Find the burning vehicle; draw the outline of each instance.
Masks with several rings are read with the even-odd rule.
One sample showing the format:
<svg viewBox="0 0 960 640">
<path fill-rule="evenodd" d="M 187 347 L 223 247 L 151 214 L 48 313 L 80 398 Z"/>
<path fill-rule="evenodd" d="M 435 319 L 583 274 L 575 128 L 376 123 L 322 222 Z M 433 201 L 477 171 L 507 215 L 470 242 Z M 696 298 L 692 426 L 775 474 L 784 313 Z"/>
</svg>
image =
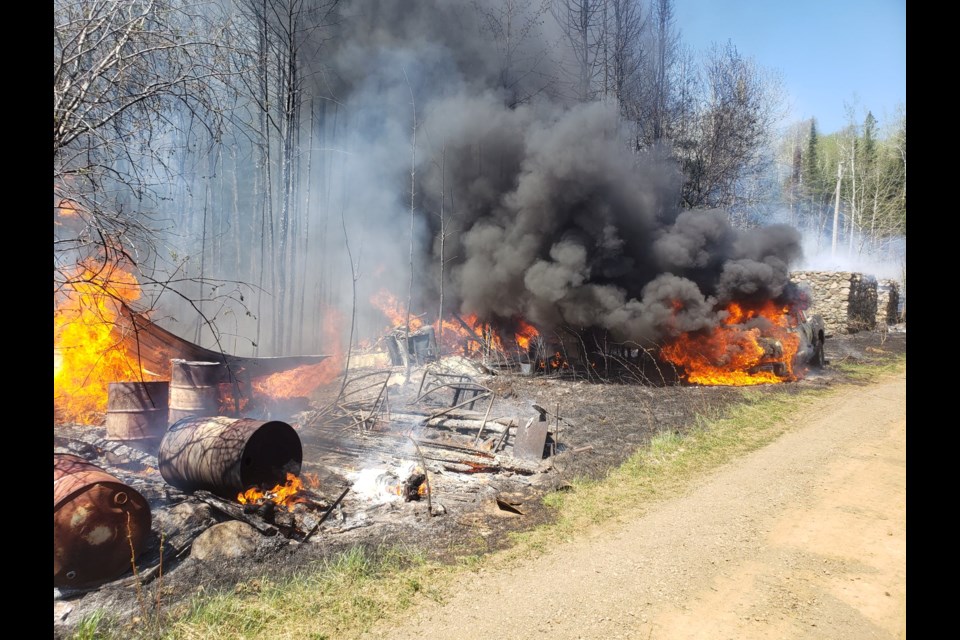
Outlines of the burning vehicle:
<svg viewBox="0 0 960 640">
<path fill-rule="evenodd" d="M 789 333 L 799 338 L 799 345 L 793 359 L 793 368 L 810 367 L 823 368 L 826 363 L 824 348 L 825 334 L 824 322 L 821 316 L 815 315 L 808 317 L 802 309 L 795 309 L 786 315 L 788 324 L 787 329 Z M 786 377 L 790 375 L 791 369 L 787 367 L 783 361 L 784 348 L 782 342 L 776 338 L 764 337 L 759 340 L 766 352 L 765 361 L 755 367 L 751 371 L 756 372 L 767 370 L 780 377 Z"/>
<path fill-rule="evenodd" d="M 797 355 L 797 362 L 821 368 L 826 365 L 825 350 L 826 329 L 823 319 L 818 313 L 808 317 L 802 309 L 798 309 L 790 317 L 795 324 L 793 328 L 801 338 L 801 349 Z"/>
<path fill-rule="evenodd" d="M 808 317 L 804 311 L 806 295 L 794 300 L 791 292 L 786 302 L 771 300 L 758 304 L 730 303 L 717 312 L 718 324 L 697 331 L 682 333 L 671 340 L 660 349 L 660 358 L 680 369 L 685 382 L 707 385 L 743 385 L 766 384 L 799 380 L 810 366 L 822 367 L 826 363 L 824 352 L 825 331 L 823 319 L 818 315 Z"/>
</svg>

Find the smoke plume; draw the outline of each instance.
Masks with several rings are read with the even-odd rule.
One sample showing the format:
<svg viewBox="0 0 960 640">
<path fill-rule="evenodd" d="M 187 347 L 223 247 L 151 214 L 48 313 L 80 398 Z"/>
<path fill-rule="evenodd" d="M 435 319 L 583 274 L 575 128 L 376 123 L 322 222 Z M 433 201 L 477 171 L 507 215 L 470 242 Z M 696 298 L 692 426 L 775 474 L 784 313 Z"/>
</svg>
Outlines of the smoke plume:
<svg viewBox="0 0 960 640">
<path fill-rule="evenodd" d="M 347 154 L 333 183 L 342 185 L 341 204 L 355 238 L 362 237 L 364 255 L 387 266 L 360 286 L 406 292 L 412 206 L 415 311 L 435 313 L 442 265 L 446 309 L 505 324 L 520 316 L 546 330 L 560 326 L 605 328 L 618 340 L 649 341 L 717 325 L 719 303 L 776 298 L 785 294 L 790 267 L 802 257 L 799 233 L 785 225 L 743 230 L 734 228 L 723 211 L 683 211 L 679 208 L 681 175 L 667 148 L 637 153 L 612 101 L 583 104 L 565 100 L 555 81 L 564 62 L 535 55 L 547 49 L 552 21 L 547 13 L 540 28 L 529 31 L 507 58 L 496 34 L 484 28 L 498 3 L 437 1 L 406 3 L 369 0 L 347 4 L 315 91 L 337 102 L 341 121 L 333 136 Z M 516 80 L 505 87 L 504 76 Z"/>
</svg>

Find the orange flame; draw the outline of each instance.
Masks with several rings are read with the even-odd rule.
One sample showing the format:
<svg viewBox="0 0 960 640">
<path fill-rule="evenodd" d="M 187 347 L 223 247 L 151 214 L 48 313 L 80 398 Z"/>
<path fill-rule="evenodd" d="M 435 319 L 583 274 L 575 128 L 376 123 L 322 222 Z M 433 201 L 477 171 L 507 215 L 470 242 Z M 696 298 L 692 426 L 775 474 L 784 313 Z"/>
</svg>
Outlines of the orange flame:
<svg viewBox="0 0 960 640">
<path fill-rule="evenodd" d="M 100 422 L 107 407 L 109 382 L 151 380 L 159 377 L 141 369 L 136 358 L 127 352 L 122 345 L 116 320 L 120 314 L 119 303 L 136 301 L 141 295 L 138 281 L 133 274 L 116 265 L 99 264 L 93 261 L 78 264 L 66 284 L 55 295 L 54 330 L 54 405 L 58 420 L 87 423 Z"/>
<path fill-rule="evenodd" d="M 561 370 L 565 370 L 570 368 L 569 364 L 563 356 L 560 351 L 556 351 L 554 355 L 545 360 L 541 360 L 538 364 L 538 370 L 545 370 L 554 371 Z"/>
<path fill-rule="evenodd" d="M 340 344 L 340 340 L 343 317 L 338 311 L 331 309 L 324 313 L 322 328 L 322 339 L 330 356 L 319 363 L 303 365 L 251 380 L 251 386 L 257 394 L 273 400 L 279 400 L 306 397 L 320 386 L 331 383 L 341 375 L 345 357 Z"/>
<path fill-rule="evenodd" d="M 305 397 L 320 386 L 332 382 L 339 376 L 341 364 L 336 357 L 330 357 L 316 364 L 304 365 L 291 369 L 254 379 L 251 384 L 256 392 L 272 399 L 285 399 L 301 397 Z"/>
<path fill-rule="evenodd" d="M 242 504 L 259 505 L 269 501 L 277 505 L 286 507 L 288 511 L 293 511 L 296 504 L 305 501 L 304 497 L 296 495 L 303 487 L 301 480 L 292 473 L 286 473 L 286 481 L 282 484 L 278 484 L 268 491 L 260 491 L 256 486 L 238 494 L 237 501 Z"/>
<path fill-rule="evenodd" d="M 682 368 L 687 382 L 705 385 L 726 385 L 739 386 L 778 383 L 797 379 L 793 369 L 794 358 L 799 348 L 800 340 L 798 335 L 788 330 L 789 308 L 779 307 L 769 300 L 758 308 L 746 308 L 736 303 L 728 304 L 723 324 L 709 333 L 683 333 L 661 350 L 661 358 Z M 743 323 L 761 319 L 766 320 L 748 328 Z"/>
<path fill-rule="evenodd" d="M 371 304 L 385 315 L 392 325 L 390 329 L 405 326 L 407 321 L 406 314 L 406 308 L 395 295 L 386 290 L 382 290 L 372 296 L 370 300 Z M 424 323 L 420 318 L 410 315 L 410 322 L 409 331 L 416 331 L 422 328 Z"/>
<path fill-rule="evenodd" d="M 459 352 L 464 355 L 485 354 L 494 351 L 506 352 L 504 342 L 512 337 L 518 348 L 525 351 L 529 346 L 531 340 L 539 335 L 537 329 L 520 318 L 513 321 L 517 328 L 513 334 L 502 335 L 493 324 L 482 321 L 474 314 L 468 314 L 457 320 L 453 318 L 443 318 L 437 324 L 437 334 L 442 350 L 447 353 Z M 385 315 L 391 325 L 388 330 L 404 326 L 407 320 L 405 307 L 396 296 L 386 290 L 382 290 L 370 298 L 371 304 Z M 414 332 L 423 328 L 425 324 L 422 318 L 411 314 L 409 331 Z"/>
<path fill-rule="evenodd" d="M 529 348 L 530 342 L 533 339 L 539 336 L 539 333 L 535 327 L 522 320 L 518 320 L 518 328 L 515 334 L 515 339 L 519 347 L 525 350 Z"/>
</svg>

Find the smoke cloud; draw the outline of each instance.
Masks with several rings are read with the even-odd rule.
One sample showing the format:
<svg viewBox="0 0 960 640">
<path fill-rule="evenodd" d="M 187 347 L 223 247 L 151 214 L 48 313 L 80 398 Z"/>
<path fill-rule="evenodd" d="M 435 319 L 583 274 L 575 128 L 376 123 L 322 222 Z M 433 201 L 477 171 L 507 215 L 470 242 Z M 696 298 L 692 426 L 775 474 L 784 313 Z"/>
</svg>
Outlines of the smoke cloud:
<svg viewBox="0 0 960 640">
<path fill-rule="evenodd" d="M 531 55 L 546 49 L 550 18 L 516 45 L 531 56 L 505 58 L 503 44 L 484 26 L 496 3 L 435 1 L 408 3 L 369 0 L 348 2 L 315 91 L 335 102 L 339 121 L 330 138 L 345 152 L 334 179 L 350 236 L 362 243 L 364 256 L 382 266 L 358 285 L 369 294 L 382 286 L 399 293 L 407 290 L 411 205 L 413 209 L 414 307 L 433 313 L 442 283 L 447 309 L 505 325 L 520 316 L 546 330 L 561 326 L 605 328 L 618 340 L 648 341 L 715 326 L 720 320 L 716 306 L 733 300 L 757 300 L 785 295 L 790 268 L 802 258 L 800 233 L 785 224 L 743 231 L 733 227 L 724 211 L 682 211 L 679 207 L 681 175 L 667 148 L 635 153 L 613 103 L 568 103 L 545 83 L 562 63 Z M 517 80 L 504 87 L 504 74 Z"/>
</svg>

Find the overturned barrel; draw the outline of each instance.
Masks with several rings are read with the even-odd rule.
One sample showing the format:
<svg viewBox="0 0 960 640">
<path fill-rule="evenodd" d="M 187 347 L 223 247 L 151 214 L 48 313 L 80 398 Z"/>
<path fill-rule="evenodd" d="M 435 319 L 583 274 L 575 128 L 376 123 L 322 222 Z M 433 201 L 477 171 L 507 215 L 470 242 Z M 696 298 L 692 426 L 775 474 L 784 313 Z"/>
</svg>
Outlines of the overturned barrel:
<svg viewBox="0 0 960 640">
<path fill-rule="evenodd" d="M 281 421 L 262 421 L 217 416 L 206 418 L 184 418 L 170 426 L 160 445 L 158 464 L 161 475 L 171 485 L 183 491 L 206 490 L 225 498 L 235 499 L 238 494 L 254 486 L 271 486 L 284 483 L 287 473 L 299 474 L 302 461 L 302 445 L 298 435 L 291 425 Z"/>
<path fill-rule="evenodd" d="M 133 560 L 142 553 L 148 540 L 152 519 L 149 505 L 141 494 L 105 471 L 77 456 L 70 454 L 54 454 L 54 587 L 84 588 L 96 586 L 116 578 L 131 570 Z"/>
<path fill-rule="evenodd" d="M 219 386 L 226 378 L 226 366 L 221 362 L 191 361 L 174 358 L 171 362 L 171 377 L 169 385 L 169 410 L 168 415 L 169 423 L 172 424 L 186 417 L 205 417 L 218 415 L 220 405 Z"/>
<path fill-rule="evenodd" d="M 168 425 L 169 382 L 132 382 L 112 383 L 108 384 L 108 400 L 106 416 L 106 437 L 110 440 L 154 442 L 158 444 Z"/>
</svg>

